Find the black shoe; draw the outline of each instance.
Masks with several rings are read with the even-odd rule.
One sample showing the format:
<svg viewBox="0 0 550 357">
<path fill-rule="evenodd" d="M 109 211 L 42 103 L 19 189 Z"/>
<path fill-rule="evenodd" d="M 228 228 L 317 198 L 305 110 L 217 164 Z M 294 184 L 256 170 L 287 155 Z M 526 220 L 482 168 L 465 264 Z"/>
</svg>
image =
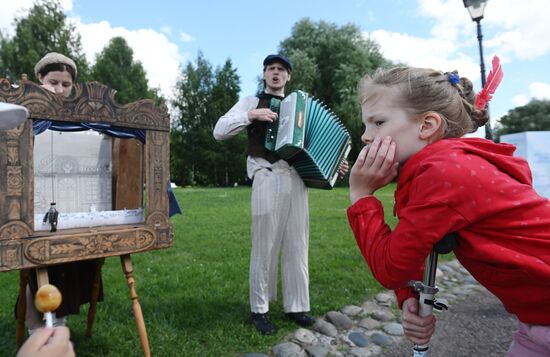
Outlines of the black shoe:
<svg viewBox="0 0 550 357">
<path fill-rule="evenodd" d="M 304 312 L 292 312 L 290 313 L 286 313 L 287 317 L 295 322 L 299 325 L 303 327 L 307 327 L 312 325 L 316 322 L 315 318 L 309 315 L 308 315 Z"/>
<path fill-rule="evenodd" d="M 251 316 L 252 322 L 258 331 L 265 335 L 271 335 L 275 334 L 276 330 L 274 326 L 270 321 L 268 313 L 251 313 Z"/>
</svg>

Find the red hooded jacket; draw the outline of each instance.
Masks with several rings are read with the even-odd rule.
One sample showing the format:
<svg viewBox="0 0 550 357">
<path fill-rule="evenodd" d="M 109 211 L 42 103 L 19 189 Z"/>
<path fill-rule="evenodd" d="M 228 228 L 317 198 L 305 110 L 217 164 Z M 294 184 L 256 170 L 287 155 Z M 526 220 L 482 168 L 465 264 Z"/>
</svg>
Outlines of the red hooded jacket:
<svg viewBox="0 0 550 357">
<path fill-rule="evenodd" d="M 536 193 L 532 187 L 531 173 L 525 159 L 511 156 L 516 148 L 508 144 L 496 144 L 488 140 L 472 138 L 442 139 L 429 145 L 408 160 L 400 173 L 395 194 L 395 209 L 399 222 L 393 231 L 385 224 L 383 207 L 375 197 L 364 197 L 348 209 L 348 218 L 358 245 L 374 276 L 384 287 L 396 289 L 400 306 L 406 298 L 414 295 L 411 289 L 406 287 L 410 280 L 422 280 L 423 265 L 434 244 L 448 233 L 455 232 L 459 235 L 454 253 L 463 266 L 484 286 L 500 299 L 508 312 L 513 313 L 524 323 L 550 325 L 550 202 Z"/>
</svg>

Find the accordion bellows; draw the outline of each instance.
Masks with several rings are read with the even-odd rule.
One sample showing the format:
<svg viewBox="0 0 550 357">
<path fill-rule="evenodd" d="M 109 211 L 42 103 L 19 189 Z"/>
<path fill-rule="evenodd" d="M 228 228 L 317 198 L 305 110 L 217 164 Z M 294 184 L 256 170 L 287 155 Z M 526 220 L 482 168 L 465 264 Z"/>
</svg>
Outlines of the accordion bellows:
<svg viewBox="0 0 550 357">
<path fill-rule="evenodd" d="M 278 120 L 268 124 L 267 128 L 265 145 L 266 149 L 273 151 L 281 158 L 286 160 L 296 169 L 306 186 L 316 188 L 331 189 L 338 178 L 338 170 L 341 163 L 347 156 L 351 148 L 350 134 L 338 118 L 325 104 L 302 91 L 294 91 L 282 100 L 271 99 L 270 109 L 278 113 Z"/>
</svg>

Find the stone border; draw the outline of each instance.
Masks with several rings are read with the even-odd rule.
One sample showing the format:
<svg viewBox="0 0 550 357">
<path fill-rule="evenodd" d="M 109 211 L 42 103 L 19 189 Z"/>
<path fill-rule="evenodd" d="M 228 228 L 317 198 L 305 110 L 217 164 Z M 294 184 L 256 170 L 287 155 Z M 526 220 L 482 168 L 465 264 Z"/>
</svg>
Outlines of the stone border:
<svg viewBox="0 0 550 357">
<path fill-rule="evenodd" d="M 378 356 L 383 352 L 384 348 L 399 343 L 404 339 L 400 313 L 397 307 L 393 291 L 387 291 L 378 294 L 364 302 L 361 306 L 351 305 L 344 306 L 340 311 L 331 311 L 320 317 L 310 329 L 300 328 L 289 334 L 283 341 L 272 348 L 270 356 L 277 357 L 369 357 Z M 439 292 L 435 295 L 438 301 L 452 306 L 453 302 L 462 300 L 473 290 L 482 290 L 481 286 L 457 260 L 454 260 L 438 264 L 436 282 Z M 252 353 L 242 357 L 269 357 L 263 354 Z M 440 311 L 434 310 L 436 314 Z"/>
</svg>

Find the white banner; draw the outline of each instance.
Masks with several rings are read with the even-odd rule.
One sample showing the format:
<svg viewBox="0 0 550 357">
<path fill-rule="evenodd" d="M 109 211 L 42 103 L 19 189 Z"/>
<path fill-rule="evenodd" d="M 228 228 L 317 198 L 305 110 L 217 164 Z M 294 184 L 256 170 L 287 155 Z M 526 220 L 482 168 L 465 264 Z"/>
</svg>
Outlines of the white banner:
<svg viewBox="0 0 550 357">
<path fill-rule="evenodd" d="M 515 155 L 525 158 L 528 162 L 532 172 L 533 180 L 533 186 L 539 195 L 550 198 L 550 131 L 529 131 L 519 133 L 509 134 L 501 136 L 501 142 L 511 143 L 517 147 Z"/>
</svg>

